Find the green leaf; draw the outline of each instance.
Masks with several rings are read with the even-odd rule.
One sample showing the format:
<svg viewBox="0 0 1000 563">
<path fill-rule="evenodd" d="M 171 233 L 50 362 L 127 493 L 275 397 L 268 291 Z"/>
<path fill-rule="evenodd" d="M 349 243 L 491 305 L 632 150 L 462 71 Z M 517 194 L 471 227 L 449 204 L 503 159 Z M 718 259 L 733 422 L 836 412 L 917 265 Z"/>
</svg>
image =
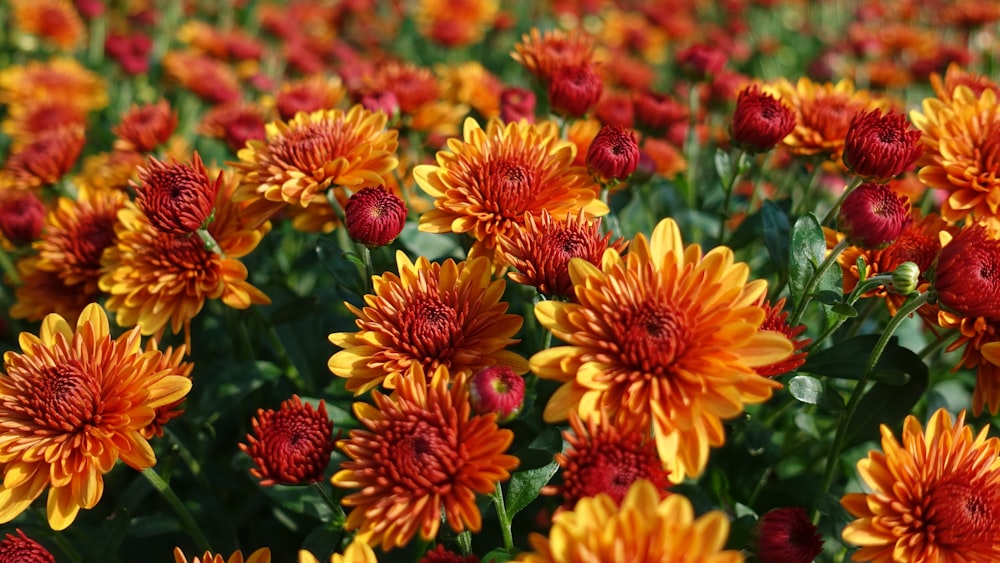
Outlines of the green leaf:
<svg viewBox="0 0 1000 563">
<path fill-rule="evenodd" d="M 432 261 L 449 257 L 459 259 L 464 257 L 465 253 L 461 245 L 460 238 L 454 235 L 423 232 L 418 230 L 417 224 L 411 221 L 406 223 L 398 239 L 406 249 L 411 257 L 423 256 Z"/>
<path fill-rule="evenodd" d="M 789 380 L 788 387 L 790 393 L 793 397 L 801 402 L 815 405 L 824 410 L 835 412 L 843 411 L 844 405 L 842 397 L 817 378 L 806 375 L 797 375 Z"/>
<path fill-rule="evenodd" d="M 827 250 L 824 233 L 818 220 L 813 213 L 809 213 L 799 218 L 792 229 L 790 245 L 789 272 L 789 289 L 793 302 L 797 305 L 803 299 L 808 283 L 826 256 Z M 817 287 L 817 291 L 830 290 L 842 293 L 840 268 L 835 266 L 827 270 Z"/>
<path fill-rule="evenodd" d="M 524 470 L 535 469 L 546 466 L 553 461 L 553 452 L 546 449 L 532 448 L 526 448 L 517 452 L 516 455 L 520 461 L 518 468 L 523 471 Z"/>
<path fill-rule="evenodd" d="M 833 306 L 843 303 L 843 295 L 840 291 L 825 290 L 821 290 L 814 293 L 813 298 L 817 301 L 832 306 Z"/>
<path fill-rule="evenodd" d="M 496 548 L 484 555 L 481 559 L 482 563 L 504 563 L 510 560 L 510 556 L 506 550 L 502 548 Z"/>
<path fill-rule="evenodd" d="M 764 200 L 761 210 L 761 217 L 763 228 L 763 237 L 770 259 L 780 272 L 784 272 L 788 266 L 789 249 L 788 245 L 790 229 L 790 224 L 786 213 L 776 204 L 768 200 Z"/>
<path fill-rule="evenodd" d="M 868 334 L 847 339 L 825 349 L 810 354 L 806 361 L 797 371 L 839 379 L 858 380 L 863 373 L 869 357 L 880 336 L 879 334 Z M 898 340 L 894 336 L 889 342 L 870 376 L 870 380 L 896 386 L 907 384 L 915 374 L 908 369 L 915 369 L 926 373 L 927 368 L 918 357 L 913 361 L 914 353 L 898 345 Z"/>
<path fill-rule="evenodd" d="M 715 167 L 720 180 L 727 181 L 734 172 L 731 158 L 728 152 L 720 148 L 716 150 L 714 157 Z"/>
<path fill-rule="evenodd" d="M 858 314 L 857 310 L 852 306 L 846 303 L 834 303 L 831 309 L 832 312 L 843 317 L 852 318 L 856 317 Z"/>
<path fill-rule="evenodd" d="M 824 491 L 816 500 L 816 507 L 819 513 L 824 516 L 821 523 L 824 533 L 829 537 L 839 537 L 840 533 L 855 518 L 841 505 L 840 498 Z"/>
<path fill-rule="evenodd" d="M 542 467 L 514 473 L 509 481 L 507 497 L 505 503 L 508 517 L 512 519 L 515 514 L 529 505 L 539 494 L 542 487 L 546 485 L 559 468 L 557 463 L 553 462 Z"/>
<path fill-rule="evenodd" d="M 891 428 L 897 428 L 925 393 L 929 382 L 929 370 L 927 366 L 917 354 L 905 348 L 899 347 L 893 340 L 877 362 L 875 373 L 880 375 L 889 374 L 895 377 L 901 372 L 909 376 L 909 381 L 902 385 L 879 381 L 874 384 L 860 400 L 857 411 L 848 428 L 845 443 L 846 448 L 866 441 L 879 439 L 879 425 L 884 424 Z"/>
</svg>

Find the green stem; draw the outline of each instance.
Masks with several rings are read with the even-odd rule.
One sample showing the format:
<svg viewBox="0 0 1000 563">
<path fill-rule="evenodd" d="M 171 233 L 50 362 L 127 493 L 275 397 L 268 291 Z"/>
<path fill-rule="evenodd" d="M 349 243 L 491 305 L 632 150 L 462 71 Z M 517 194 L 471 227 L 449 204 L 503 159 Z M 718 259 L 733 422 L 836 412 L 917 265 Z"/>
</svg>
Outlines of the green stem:
<svg viewBox="0 0 1000 563">
<path fill-rule="evenodd" d="M 365 290 L 366 294 L 374 294 L 373 278 L 374 274 L 374 270 L 371 256 L 371 252 L 368 246 L 359 243 L 357 246 L 360 248 L 360 253 L 362 257 L 364 265 L 364 271 L 363 271 Z"/>
<path fill-rule="evenodd" d="M 106 14 L 100 14 L 91 20 L 88 40 L 87 53 L 87 59 L 90 66 L 95 68 L 103 59 L 105 42 L 107 34 L 107 25 L 108 19 Z"/>
<path fill-rule="evenodd" d="M 912 313 L 928 302 L 930 291 L 914 296 L 904 303 L 886 326 L 871 353 L 860 377 L 852 392 L 845 409 L 839 420 L 834 440 L 826 461 L 825 470 L 819 491 L 821 495 L 827 492 L 832 482 L 833 476 L 837 469 L 839 457 L 844 446 L 850 424 L 857 410 L 871 375 L 891 337 L 898 326 Z M 818 511 L 814 515 L 814 523 L 818 518 Z"/>
<path fill-rule="evenodd" d="M 337 527 L 341 527 L 346 520 L 346 514 L 342 506 L 330 493 L 322 482 L 314 482 L 309 484 L 324 500 L 334 514 L 334 520 L 333 524 Z"/>
<path fill-rule="evenodd" d="M 612 233 L 612 241 L 616 240 L 622 236 L 620 223 L 616 215 L 610 209 L 610 185 L 603 185 L 601 192 L 601 200 L 609 208 L 609 213 L 603 218 L 602 223 L 605 227 L 605 231 Z"/>
<path fill-rule="evenodd" d="M 51 533 L 45 537 L 55 543 L 71 563 L 81 563 L 83 560 L 82 555 L 68 542 L 63 533 Z"/>
<path fill-rule="evenodd" d="M 735 157 L 730 159 L 731 170 L 724 185 L 724 198 L 719 218 L 718 239 L 720 245 L 724 244 L 725 230 L 726 221 L 728 218 L 728 212 L 733 191 L 738 179 L 742 176 L 745 170 L 748 166 L 747 155 L 746 151 L 739 149 L 734 151 Z"/>
<path fill-rule="evenodd" d="M 809 173 L 807 184 L 805 189 L 802 194 L 802 199 L 799 204 L 793 207 L 796 211 L 796 215 L 800 214 L 809 209 L 813 195 L 816 189 L 822 168 L 822 159 L 818 157 L 812 160 L 812 169 Z"/>
<path fill-rule="evenodd" d="M 457 535 L 456 540 L 457 544 L 458 544 L 463 556 L 468 556 L 472 551 L 471 533 L 469 530 L 465 530 Z"/>
<path fill-rule="evenodd" d="M 511 519 L 506 510 L 504 501 L 502 488 L 499 482 L 495 485 L 495 492 L 491 495 L 496 508 L 502 532 L 505 549 L 510 556 L 514 553 L 514 548 L 511 527 Z"/>
<path fill-rule="evenodd" d="M 200 228 L 195 231 L 205 245 L 206 249 L 224 258 L 225 254 L 218 243 L 206 228 Z"/>
<path fill-rule="evenodd" d="M 826 214 L 821 222 L 821 225 L 826 225 L 830 223 L 837 214 L 842 204 L 848 195 L 863 182 L 863 178 L 859 177 L 853 177 L 833 206 Z"/>
<path fill-rule="evenodd" d="M 690 210 L 694 210 L 697 202 L 697 193 L 695 185 L 698 179 L 698 161 L 700 150 L 696 130 L 699 106 L 699 88 L 697 84 L 693 84 L 689 92 L 688 101 L 689 121 L 687 134 L 685 142 L 685 156 L 687 160 L 685 200 Z"/>
<path fill-rule="evenodd" d="M 811 300 L 812 294 L 818 286 L 822 278 L 832 265 L 836 264 L 838 257 L 850 244 L 846 238 L 839 242 L 829 253 L 810 278 L 801 297 L 788 321 L 790 326 L 797 326 L 800 322 L 802 316 L 805 311 L 806 307 Z"/>
<path fill-rule="evenodd" d="M 183 527 L 195 542 L 200 551 L 212 551 L 211 545 L 194 519 L 192 515 L 167 482 L 160 477 L 153 467 L 148 467 L 141 472 L 170 506 L 178 517 Z"/>
</svg>

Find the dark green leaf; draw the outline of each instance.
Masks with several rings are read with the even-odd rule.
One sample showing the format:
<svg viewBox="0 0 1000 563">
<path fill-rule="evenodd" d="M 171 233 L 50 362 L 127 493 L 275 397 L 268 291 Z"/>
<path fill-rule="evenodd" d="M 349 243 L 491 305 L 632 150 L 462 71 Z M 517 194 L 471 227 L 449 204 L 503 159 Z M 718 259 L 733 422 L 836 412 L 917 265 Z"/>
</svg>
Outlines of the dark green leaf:
<svg viewBox="0 0 1000 563">
<path fill-rule="evenodd" d="M 821 290 L 816 292 L 813 296 L 815 300 L 828 305 L 836 305 L 842 303 L 843 299 L 843 295 L 840 291 L 826 290 Z"/>
<path fill-rule="evenodd" d="M 768 200 L 764 200 L 761 210 L 761 217 L 763 229 L 763 237 L 770 259 L 781 273 L 788 267 L 789 250 L 788 245 L 790 229 L 790 224 L 786 213 L 776 204 Z"/>
<path fill-rule="evenodd" d="M 505 504 L 508 515 L 511 519 L 518 512 L 530 504 L 539 494 L 541 488 L 546 485 L 559 468 L 557 463 L 553 462 L 542 467 L 514 473 L 509 482 L 507 498 Z"/>
<path fill-rule="evenodd" d="M 846 303 L 837 303 L 832 305 L 831 311 L 834 313 L 843 317 L 852 318 L 856 317 L 858 314 L 857 310 L 852 306 Z"/>
<path fill-rule="evenodd" d="M 929 383 L 929 369 L 917 354 L 891 342 L 877 363 L 875 374 L 891 373 L 897 378 L 900 371 L 909 376 L 909 381 L 902 385 L 894 385 L 883 382 L 876 382 L 865 394 L 858 405 L 857 412 L 851 421 L 846 434 L 845 446 L 849 447 L 865 441 L 879 439 L 879 425 L 883 424 L 895 429 L 911 411 L 918 401 L 923 397 Z"/>
<path fill-rule="evenodd" d="M 409 221 L 404 227 L 398 239 L 409 252 L 410 256 L 424 256 L 432 261 L 447 258 L 462 258 L 465 253 L 462 248 L 459 237 L 453 235 L 423 232 L 418 230 L 416 222 Z"/>
<path fill-rule="evenodd" d="M 815 405 L 827 411 L 837 412 L 843 410 L 844 404 L 841 396 L 817 378 L 805 375 L 798 375 L 789 380 L 788 387 L 790 394 L 801 402 Z"/>
<path fill-rule="evenodd" d="M 126 510 L 120 510 L 103 520 L 96 533 L 101 541 L 88 543 L 92 548 L 92 556 L 94 561 L 115 561 L 119 553 L 119 549 L 126 534 L 131 529 L 131 520 Z"/>
<path fill-rule="evenodd" d="M 304 316 L 315 312 L 319 303 L 318 298 L 314 295 L 310 295 L 305 297 L 296 298 L 284 303 L 275 309 L 270 318 L 271 323 L 275 325 L 299 320 Z"/>
<path fill-rule="evenodd" d="M 880 336 L 879 334 L 868 334 L 847 339 L 823 350 L 810 354 L 805 363 L 798 369 L 802 372 L 840 379 L 858 380 L 863 373 L 871 353 Z M 912 361 L 913 352 L 899 346 L 894 336 L 887 345 L 869 380 L 897 386 L 907 384 L 913 375 L 907 368 L 926 372 L 927 368 L 918 357 L 916 362 Z"/>
<path fill-rule="evenodd" d="M 824 516 L 821 523 L 823 530 L 828 537 L 839 537 L 840 533 L 848 524 L 854 520 L 853 516 L 844 509 L 840 502 L 839 498 L 827 492 L 823 492 L 816 500 L 816 507 L 819 513 Z"/>
<path fill-rule="evenodd" d="M 790 245 L 789 274 L 789 288 L 792 300 L 797 305 L 803 299 L 808 283 L 826 256 L 827 250 L 823 229 L 814 214 L 810 213 L 799 218 L 792 229 Z M 816 287 L 817 292 L 827 290 L 842 293 L 840 268 L 835 265 L 827 270 Z"/>
<path fill-rule="evenodd" d="M 516 455 L 520 461 L 519 470 L 523 470 L 536 469 L 547 465 L 553 461 L 553 452 L 544 449 L 532 448 L 527 448 L 517 452 Z"/>
<path fill-rule="evenodd" d="M 482 563 L 504 563 L 510 560 L 510 556 L 505 549 L 497 548 L 484 555 L 481 559 Z"/>
</svg>

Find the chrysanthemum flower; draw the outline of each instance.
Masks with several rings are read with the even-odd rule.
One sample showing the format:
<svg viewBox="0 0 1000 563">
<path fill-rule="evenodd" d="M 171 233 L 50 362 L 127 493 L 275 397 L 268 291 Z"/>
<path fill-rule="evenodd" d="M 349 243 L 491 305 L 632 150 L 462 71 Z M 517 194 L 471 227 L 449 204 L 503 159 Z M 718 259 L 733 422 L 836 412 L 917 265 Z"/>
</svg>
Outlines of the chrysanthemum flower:
<svg viewBox="0 0 1000 563">
<path fill-rule="evenodd" d="M 337 553 L 330 556 L 329 563 L 379 563 L 371 546 L 356 537 L 351 542 L 344 550 L 343 554 Z M 298 563 L 321 563 L 312 553 L 305 550 L 299 550 Z"/>
<path fill-rule="evenodd" d="M 275 105 L 281 119 L 287 121 L 291 120 L 300 112 L 312 113 L 318 111 L 335 109 L 344 97 L 347 91 L 338 77 L 328 77 L 322 74 L 315 74 L 301 79 L 285 82 L 275 97 Z"/>
<path fill-rule="evenodd" d="M 536 97 L 532 91 L 524 88 L 516 87 L 510 87 L 503 90 L 500 95 L 499 102 L 499 112 L 500 119 L 504 122 L 518 121 L 523 119 L 530 123 L 535 122 L 535 117 Z"/>
<path fill-rule="evenodd" d="M 176 112 L 172 111 L 169 104 L 164 98 L 154 104 L 134 105 L 123 115 L 119 124 L 112 128 L 112 132 L 118 137 L 114 145 L 115 149 L 121 151 L 150 152 L 161 145 L 166 143 L 177 127 L 178 119 Z"/>
<path fill-rule="evenodd" d="M 391 397 L 373 391 L 374 406 L 367 403 L 354 403 L 355 415 L 365 428 L 350 431 L 350 438 L 337 443 L 349 458 L 332 478 L 334 486 L 358 490 L 344 497 L 342 504 L 352 508 L 344 525 L 347 530 L 360 529 L 360 536 L 371 545 L 380 544 L 383 550 L 404 546 L 417 534 L 425 541 L 436 537 L 443 518 L 454 532 L 479 531 L 482 523 L 475 496 L 492 492 L 497 482 L 506 480 L 518 461 L 516 457 L 504 454 L 513 439 L 513 432 L 497 427 L 494 415 L 471 416 L 468 395 L 463 374 L 452 379 L 443 365 L 434 370 L 430 382 L 425 378 L 423 369 L 417 365 L 399 384 Z"/>
<path fill-rule="evenodd" d="M 575 29 L 568 31 L 553 29 L 543 33 L 533 27 L 528 34 L 523 35 L 520 42 L 515 45 L 515 51 L 511 53 L 512 58 L 522 65 L 544 85 L 548 85 L 558 68 L 566 66 L 586 64 L 593 62 L 594 37 Z"/>
<path fill-rule="evenodd" d="M 120 223 L 116 228 L 118 242 L 108 249 L 102 260 L 103 274 L 99 281 L 101 289 L 109 294 L 106 305 L 109 311 L 116 313 L 116 321 L 121 326 L 129 327 L 139 325 L 143 334 L 162 334 L 168 323 L 173 333 L 185 332 L 185 341 L 189 343 L 190 322 L 199 313 L 207 299 L 219 299 L 228 306 L 242 310 L 253 304 L 267 304 L 271 301 L 258 289 L 247 282 L 248 270 L 239 259 L 254 250 L 269 225 L 243 215 L 240 204 L 233 201 L 235 182 L 224 178 L 215 203 L 215 218 L 206 229 L 218 246 L 214 251 L 199 236 L 168 234 L 157 229 L 139 207 L 131 203 L 119 213 Z"/>
<path fill-rule="evenodd" d="M 56 183 L 74 167 L 85 144 L 85 132 L 83 126 L 70 124 L 66 126 L 40 133 L 26 143 L 15 148 L 7 158 L 0 173 L 15 187 L 23 189 L 38 188 Z"/>
<path fill-rule="evenodd" d="M 249 472 L 259 480 L 262 487 L 276 484 L 297 485 L 319 482 L 329 464 L 334 445 L 332 426 L 326 411 L 325 402 L 321 400 L 317 408 L 303 402 L 295 395 L 290 399 L 283 401 L 279 409 L 258 409 L 257 414 L 252 421 L 253 435 L 247 434 L 247 444 L 240 443 L 239 448 L 253 459 L 254 466 Z"/>
<path fill-rule="evenodd" d="M 839 210 L 837 220 L 838 226 L 852 245 L 868 248 L 877 248 L 886 246 L 902 233 L 911 220 L 909 200 L 907 196 L 900 196 L 885 184 L 865 183 L 858 186 L 847 194 Z"/>
<path fill-rule="evenodd" d="M 404 114 L 414 114 L 422 107 L 438 100 L 441 96 L 441 86 L 437 78 L 430 69 L 411 64 L 394 61 L 389 61 L 375 67 L 373 72 L 364 76 L 362 86 L 354 95 L 362 95 L 373 92 L 393 92 L 399 104 L 399 111 Z"/>
<path fill-rule="evenodd" d="M 240 199 L 257 198 L 304 207 L 314 204 L 327 208 L 326 193 L 328 189 L 338 187 L 358 188 L 383 184 L 398 163 L 396 156 L 398 131 L 385 129 L 387 118 L 383 112 L 372 113 L 357 104 L 346 113 L 339 110 L 328 110 L 298 114 L 289 122 L 277 121 L 266 125 L 266 141 L 251 141 L 238 153 L 239 161 L 231 164 L 242 173 Z"/>
<path fill-rule="evenodd" d="M 553 112 L 567 117 L 580 118 L 598 103 L 603 90 L 602 80 L 593 64 L 566 66 L 557 68 L 549 84 L 547 92 L 550 107 Z"/>
<path fill-rule="evenodd" d="M 923 132 L 924 157 L 917 163 L 920 167 L 918 178 L 929 187 L 945 191 L 948 195 L 941 205 L 941 215 L 946 221 L 961 222 L 970 216 L 974 220 L 987 220 L 1000 225 L 1000 135 L 995 134 L 1000 128 L 1000 105 L 997 94 L 988 88 L 978 96 L 967 86 L 957 86 L 950 101 L 928 98 L 923 101 L 922 113 L 914 109 L 910 115 L 915 127 Z"/>
<path fill-rule="evenodd" d="M 55 558 L 46 548 L 24 534 L 22 530 L 16 529 L 16 535 L 8 533 L 0 543 L 0 563 L 56 563 Z"/>
<path fill-rule="evenodd" d="M 195 556 L 189 561 L 183 552 L 179 547 L 175 547 L 173 552 L 175 563 L 272 563 L 271 554 L 269 548 L 261 548 L 253 552 L 248 558 L 244 559 L 242 551 L 238 550 L 231 554 L 228 559 L 221 554 L 216 554 L 206 551 L 200 556 Z"/>
<path fill-rule="evenodd" d="M 794 352 L 784 360 L 773 364 L 755 367 L 754 370 L 760 375 L 766 377 L 775 377 L 792 371 L 803 365 L 808 355 L 804 348 L 813 341 L 807 337 L 799 338 L 808 327 L 803 324 L 793 327 L 788 324 L 787 318 L 789 313 L 784 310 L 785 300 L 784 296 L 772 305 L 763 294 L 757 303 L 766 311 L 765 321 L 760 325 L 759 330 L 778 332 L 785 335 L 793 344 Z"/>
<path fill-rule="evenodd" d="M 106 314 L 97 304 L 90 304 L 79 317 L 75 330 L 59 315 L 49 315 L 43 320 L 39 336 L 23 332 L 19 339 L 21 352 L 9 351 L 4 355 L 5 373 L 0 375 L 0 461 L 4 478 L 0 494 L 0 522 L 8 522 L 23 512 L 48 487 L 47 513 L 49 524 L 55 530 L 63 530 L 73 522 L 79 510 L 94 508 L 103 493 L 103 475 L 112 469 L 119 459 L 138 471 L 153 466 L 156 462 L 152 448 L 140 432 L 154 419 L 156 407 L 184 398 L 191 386 L 190 380 L 169 370 L 158 370 L 159 352 L 141 350 L 139 330 L 132 330 L 113 340 Z"/>
<path fill-rule="evenodd" d="M 436 165 L 420 165 L 414 168 L 414 178 L 421 189 L 435 199 L 435 209 L 424 213 L 420 220 L 420 230 L 437 233 L 469 233 L 475 240 L 473 254 L 492 255 L 499 234 L 509 235 L 523 226 L 527 212 L 540 215 L 543 209 L 558 217 L 583 209 L 589 217 L 604 215 L 609 210 L 597 197 L 597 188 L 583 167 L 571 166 L 577 152 L 571 143 L 560 140 L 558 129 L 554 123 L 532 124 L 521 122 L 504 124 L 498 120 L 490 120 L 484 131 L 473 118 L 465 121 L 464 140 L 452 139 L 448 142 L 449 151 L 438 152 Z"/>
<path fill-rule="evenodd" d="M 499 78 L 493 74 L 477 61 L 469 61 L 450 66 L 438 65 L 435 69 L 440 79 L 441 88 L 444 98 L 452 103 L 459 104 L 467 104 L 487 119 L 496 117 L 500 115 L 500 95 L 504 88 Z"/>
<path fill-rule="evenodd" d="M 989 319 L 1000 319 L 1000 240 L 981 225 L 971 225 L 964 228 L 942 248 L 935 267 L 933 286 L 937 294 L 939 305 L 944 309 L 966 317 L 985 317 Z"/>
<path fill-rule="evenodd" d="M 170 51 L 162 59 L 163 67 L 169 77 L 194 94 L 211 104 L 216 104 L 234 101 L 240 97 L 240 86 L 238 77 L 234 69 L 229 65 L 208 55 L 190 51 Z"/>
<path fill-rule="evenodd" d="M 143 154 L 130 151 L 111 151 L 90 155 L 84 158 L 79 170 L 73 177 L 75 184 L 89 186 L 99 190 L 108 190 L 129 191 L 129 180 L 137 180 L 137 170 L 145 161 Z"/>
<path fill-rule="evenodd" d="M 108 58 L 116 62 L 127 75 L 134 76 L 148 72 L 153 45 L 152 38 L 142 32 L 132 33 L 133 34 L 110 33 L 105 40 L 105 53 Z"/>
<path fill-rule="evenodd" d="M 130 183 L 137 193 L 135 202 L 154 228 L 164 233 L 179 235 L 188 235 L 204 227 L 212 214 L 223 177 L 221 172 L 213 181 L 206 169 L 198 152 L 194 152 L 191 163 L 162 162 L 151 156 L 138 171 L 138 182 Z"/>
<path fill-rule="evenodd" d="M 11 0 L 11 6 L 13 10 L 13 25 L 21 31 L 36 35 L 50 42 L 61 50 L 70 51 L 81 42 L 85 34 L 85 30 L 82 19 L 70 0 Z"/>
<path fill-rule="evenodd" d="M 669 473 L 663 468 L 652 436 L 641 428 L 619 428 L 592 416 L 585 423 L 575 412 L 571 412 L 569 419 L 572 431 L 563 431 L 563 439 L 568 445 L 566 452 L 555 454 L 555 459 L 561 469 L 561 484 L 544 487 L 541 493 L 559 495 L 564 499 L 560 509 L 572 510 L 581 499 L 606 494 L 617 504 L 621 503 L 632 484 L 642 478 L 652 484 L 659 498 L 666 498 L 670 486 Z"/>
<path fill-rule="evenodd" d="M 73 58 L 54 58 L 44 61 L 32 61 L 23 66 L 13 65 L 0 70 L 0 103 L 12 105 L 23 105 L 46 96 L 57 97 L 86 110 L 95 110 L 105 107 L 109 100 L 107 88 L 102 77 Z"/>
<path fill-rule="evenodd" d="M 507 304 L 501 301 L 505 285 L 504 280 L 492 280 L 490 261 L 482 257 L 457 263 L 450 258 L 442 264 L 430 262 L 423 256 L 414 263 L 401 251 L 396 254 L 399 276 L 390 272 L 373 278 L 374 294 L 365 296 L 366 307 L 359 309 L 350 304 L 346 305 L 357 317 L 358 332 L 331 333 L 328 340 L 343 349 L 330 358 L 328 367 L 336 376 L 347 378 L 347 389 L 359 395 L 381 384 L 390 389 L 397 387 L 404 375 L 418 365 L 429 372 L 442 364 L 453 374 L 470 374 L 489 365 L 507 365 L 520 374 L 527 372 L 527 361 L 506 348 L 518 342 L 513 337 L 522 326 L 523 320 L 519 315 L 507 314 Z"/>
<path fill-rule="evenodd" d="M 637 139 L 633 131 L 623 127 L 604 124 L 590 145 L 586 154 L 586 159 L 588 171 L 597 181 L 603 185 L 627 179 L 636 169 L 640 157 Z"/>
<path fill-rule="evenodd" d="M 16 246 L 29 244 L 39 238 L 46 213 L 44 205 L 34 191 L 20 190 L 11 190 L 0 195 L 0 234 L 12 244 Z"/>
<path fill-rule="evenodd" d="M 974 73 L 953 62 L 947 68 L 944 77 L 936 73 L 930 75 L 930 82 L 938 99 L 946 101 L 951 101 L 954 91 L 960 86 L 967 86 L 977 98 L 986 90 L 992 90 L 996 95 L 1000 95 L 1000 85 L 986 76 Z"/>
<path fill-rule="evenodd" d="M 669 94 L 660 93 L 649 91 L 643 91 L 636 95 L 634 101 L 636 119 L 643 125 L 649 129 L 662 134 L 673 125 L 687 120 L 689 111 L 687 107 Z"/>
<path fill-rule="evenodd" d="M 40 267 L 41 258 L 36 254 L 22 256 L 16 263 L 17 273 L 22 283 L 15 288 L 15 301 L 8 312 L 13 319 L 22 319 L 34 322 L 42 320 L 48 314 L 55 313 L 73 323 L 87 304 L 99 297 L 97 291 L 89 293 L 83 290 L 83 284 L 67 285 L 59 273 Z"/>
<path fill-rule="evenodd" d="M 946 353 L 961 350 L 961 358 L 951 370 L 968 369 L 976 369 L 976 380 L 972 400 L 972 413 L 978 417 L 985 409 L 994 414 L 1000 411 L 1000 355 L 996 346 L 1000 339 L 1000 320 L 991 320 L 981 317 L 964 317 L 938 309 L 936 316 L 937 324 L 943 328 L 954 330 L 959 336 L 945 349 Z"/>
<path fill-rule="evenodd" d="M 743 555 L 737 550 L 723 550 L 729 531 L 729 517 L 720 510 L 709 511 L 696 519 L 691 502 L 682 495 L 670 495 L 661 500 L 655 485 L 646 480 L 638 480 L 630 488 L 620 504 L 606 494 L 580 500 L 574 509 L 556 515 L 548 538 L 532 533 L 529 540 L 534 551 L 520 554 L 516 560 L 527 563 L 582 563 L 590 561 L 658 561 L 662 563 L 678 563 L 692 561 L 707 563 L 743 563 Z"/>
<path fill-rule="evenodd" d="M 932 415 L 925 430 L 914 416 L 908 416 L 904 422 L 901 444 L 886 425 L 881 425 L 882 451 L 871 451 L 867 458 L 858 462 L 856 469 L 871 493 L 849 493 L 840 502 L 856 519 L 843 530 L 843 540 L 862 547 L 851 557 L 856 561 L 889 562 L 903 561 L 1000 561 L 1000 515 L 995 511 L 1000 499 L 1000 438 L 988 438 L 989 428 L 984 428 L 974 437 L 972 429 L 964 423 L 964 410 L 954 422 L 947 411 L 940 409 Z"/>
<path fill-rule="evenodd" d="M 811 521 L 804 509 L 797 507 L 783 507 L 770 510 L 759 518 L 753 532 L 754 553 L 761 563 L 812 563 L 823 547 L 823 538 Z"/>
<path fill-rule="evenodd" d="M 247 141 L 254 140 L 263 141 L 266 137 L 266 126 L 265 111 L 257 104 L 240 101 L 215 106 L 206 112 L 198 129 L 200 133 L 209 137 L 224 140 L 234 154 L 246 146 Z"/>
<path fill-rule="evenodd" d="M 754 84 L 739 92 L 732 120 L 731 131 L 733 142 L 746 150 L 754 152 L 765 152 L 770 150 L 789 134 L 795 127 L 795 113 L 788 106 L 767 93 L 762 91 L 758 85 Z"/>
<path fill-rule="evenodd" d="M 852 119 L 844 141 L 843 162 L 851 173 L 870 180 L 882 182 L 895 177 L 908 170 L 922 154 L 921 133 L 910 128 L 905 116 L 901 113 L 890 111 L 884 114 L 881 110 L 876 109 L 868 112 L 858 112 Z"/>
<path fill-rule="evenodd" d="M 462 555 L 453 551 L 449 550 L 442 544 L 438 544 L 435 548 L 427 551 L 418 561 L 418 563 L 479 563 L 480 559 L 475 554 Z"/>
<path fill-rule="evenodd" d="M 482 39 L 486 30 L 491 26 L 497 15 L 499 4 L 496 0 L 421 0 L 418 4 L 415 19 L 422 35 L 431 39 L 437 43 L 449 47 L 456 48 L 476 43 Z"/>
<path fill-rule="evenodd" d="M 758 330 L 765 319 L 765 310 L 757 304 L 767 288 L 764 281 L 747 282 L 749 266 L 734 262 L 732 250 L 720 246 L 703 255 L 698 244 L 683 248 L 678 225 L 670 218 L 658 223 L 649 240 L 640 232 L 631 243 L 629 253 L 623 258 L 612 250 L 606 251 L 599 268 L 584 260 L 571 260 L 569 268 L 577 303 L 546 301 L 535 305 L 536 319 L 566 344 L 538 352 L 530 360 L 531 368 L 539 377 L 563 382 L 544 408 L 546 422 L 564 421 L 573 410 L 583 418 L 606 415 L 613 424 L 652 426 L 660 456 L 674 482 L 700 474 L 708 460 L 709 447 L 724 444 L 723 419 L 740 415 L 745 404 L 765 401 L 780 384 L 757 374 L 754 368 L 782 361 L 792 353 L 793 346 L 782 333 Z"/>
<path fill-rule="evenodd" d="M 188 350 L 184 344 L 177 347 L 169 346 L 159 354 L 159 362 L 153 368 L 162 371 L 169 371 L 177 375 L 190 379 L 194 367 L 194 363 L 184 361 Z M 141 432 L 142 436 L 148 439 L 163 436 L 165 425 L 171 420 L 181 415 L 184 411 L 182 407 L 187 399 L 180 398 L 175 401 L 158 406 L 155 410 L 155 417 Z M 158 342 L 154 339 L 149 339 L 146 349 L 150 351 L 158 351 Z"/>
<path fill-rule="evenodd" d="M 19 147 L 29 143 L 41 134 L 64 128 L 85 128 L 87 124 L 87 111 L 81 108 L 62 97 L 47 95 L 39 99 L 25 102 L 27 103 L 9 106 L 7 116 L 3 119 L 2 131 L 12 138 L 12 146 Z"/>
<path fill-rule="evenodd" d="M 534 287 L 543 295 L 573 297 L 573 286 L 569 274 L 569 260 L 578 257 L 598 266 L 606 250 L 611 248 L 621 255 L 628 243 L 620 238 L 612 243 L 610 233 L 601 233 L 600 219 L 588 221 L 581 211 L 577 216 L 567 215 L 564 222 L 557 220 L 544 209 L 539 217 L 530 213 L 526 214 L 524 228 L 511 231 L 509 235 L 499 235 L 498 258 L 505 264 L 512 266 L 517 270 L 508 273 L 508 277 L 518 283 Z"/>
</svg>

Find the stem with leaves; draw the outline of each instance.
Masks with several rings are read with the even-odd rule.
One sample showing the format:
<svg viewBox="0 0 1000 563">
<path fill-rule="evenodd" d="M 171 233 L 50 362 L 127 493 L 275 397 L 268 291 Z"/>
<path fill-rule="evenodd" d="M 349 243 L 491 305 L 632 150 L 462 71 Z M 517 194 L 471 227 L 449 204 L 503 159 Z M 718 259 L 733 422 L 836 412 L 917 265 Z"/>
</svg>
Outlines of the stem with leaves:
<svg viewBox="0 0 1000 563">
<path fill-rule="evenodd" d="M 182 526 L 198 546 L 199 551 L 211 551 L 212 547 L 190 512 L 166 481 L 157 473 L 153 467 L 148 467 L 142 471 L 143 476 L 148 480 L 174 511 L 178 517 Z"/>
<path fill-rule="evenodd" d="M 804 313 L 807 306 L 812 299 L 812 295 L 819 285 L 823 277 L 832 265 L 836 264 L 837 259 L 844 250 L 850 245 L 849 241 L 845 238 L 839 242 L 828 254 L 809 279 L 801 298 L 794 308 L 793 312 L 788 321 L 790 326 L 797 326 L 800 322 L 801 318 Z"/>
</svg>

